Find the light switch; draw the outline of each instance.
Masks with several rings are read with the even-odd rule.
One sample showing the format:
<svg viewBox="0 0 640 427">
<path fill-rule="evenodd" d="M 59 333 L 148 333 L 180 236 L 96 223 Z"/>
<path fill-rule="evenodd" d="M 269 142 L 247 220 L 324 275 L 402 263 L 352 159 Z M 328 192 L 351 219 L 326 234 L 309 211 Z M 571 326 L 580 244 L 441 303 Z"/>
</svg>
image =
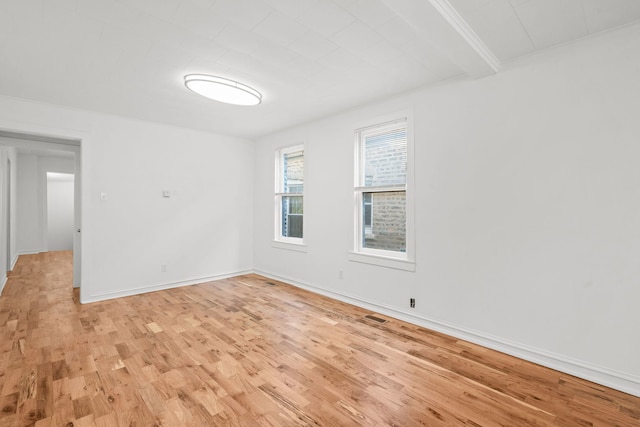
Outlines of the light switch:
<svg viewBox="0 0 640 427">
<path fill-rule="evenodd" d="M 106 192 L 101 192 L 100 194 L 100 198 L 103 202 L 104 201 L 108 200 L 108 196 Z"/>
<path fill-rule="evenodd" d="M 171 192 L 167 190 L 163 190 L 162 195 L 165 198 L 170 198 L 171 196 Z"/>
</svg>

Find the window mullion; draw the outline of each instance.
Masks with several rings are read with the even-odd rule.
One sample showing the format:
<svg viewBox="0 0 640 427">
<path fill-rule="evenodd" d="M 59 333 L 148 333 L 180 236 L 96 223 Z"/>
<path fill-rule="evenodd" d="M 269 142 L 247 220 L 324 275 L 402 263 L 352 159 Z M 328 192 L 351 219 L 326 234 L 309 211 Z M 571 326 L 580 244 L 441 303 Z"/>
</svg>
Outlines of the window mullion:
<svg viewBox="0 0 640 427">
<path fill-rule="evenodd" d="M 383 192 L 393 192 L 406 191 L 406 185 L 397 186 L 396 184 L 392 186 L 378 186 L 356 187 L 355 191 L 364 193 Z"/>
</svg>

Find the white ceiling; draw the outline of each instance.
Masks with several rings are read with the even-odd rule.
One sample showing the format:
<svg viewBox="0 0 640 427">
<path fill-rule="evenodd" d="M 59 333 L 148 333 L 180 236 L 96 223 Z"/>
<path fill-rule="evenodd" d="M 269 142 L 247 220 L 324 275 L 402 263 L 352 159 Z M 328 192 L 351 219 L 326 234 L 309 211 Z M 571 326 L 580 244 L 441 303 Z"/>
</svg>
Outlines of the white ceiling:
<svg viewBox="0 0 640 427">
<path fill-rule="evenodd" d="M 237 136 L 256 137 L 421 86 L 463 76 L 477 77 L 499 71 L 500 65 L 530 52 L 640 20 L 640 0 L 631 0 L 1 0 L 0 5 L 0 94 L 154 121 Z M 238 80 L 263 92 L 263 104 L 253 107 L 230 106 L 199 97 L 183 87 L 183 75 L 190 73 L 214 74 Z"/>
</svg>

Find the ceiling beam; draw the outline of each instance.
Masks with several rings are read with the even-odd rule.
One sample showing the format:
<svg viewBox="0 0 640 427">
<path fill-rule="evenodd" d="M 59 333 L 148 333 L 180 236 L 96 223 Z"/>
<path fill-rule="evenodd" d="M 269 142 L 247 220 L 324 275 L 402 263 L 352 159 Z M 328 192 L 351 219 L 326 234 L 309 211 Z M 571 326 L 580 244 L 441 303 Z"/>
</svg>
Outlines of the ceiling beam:
<svg viewBox="0 0 640 427">
<path fill-rule="evenodd" d="M 385 5 L 414 29 L 421 38 L 433 46 L 471 77 L 479 77 L 495 73 L 499 70 L 501 65 L 499 60 L 477 35 L 469 25 L 458 13 L 447 0 L 382 0 Z"/>
</svg>

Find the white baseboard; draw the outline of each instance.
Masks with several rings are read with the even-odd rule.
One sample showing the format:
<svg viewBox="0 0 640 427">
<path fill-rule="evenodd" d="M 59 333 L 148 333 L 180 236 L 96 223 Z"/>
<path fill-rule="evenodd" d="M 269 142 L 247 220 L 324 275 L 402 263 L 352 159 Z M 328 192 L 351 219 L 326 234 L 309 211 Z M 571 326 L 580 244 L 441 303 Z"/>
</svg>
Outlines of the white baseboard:
<svg viewBox="0 0 640 427">
<path fill-rule="evenodd" d="M 336 292 L 280 275 L 260 270 L 254 270 L 255 274 L 284 282 L 303 289 L 370 310 L 467 341 L 495 350 L 580 378 L 636 396 L 640 398 L 640 377 L 599 366 L 563 355 L 550 352 L 474 330 L 458 327 L 451 324 L 382 305 L 356 296 Z"/>
<path fill-rule="evenodd" d="M 16 255 L 12 261 L 9 269 L 11 272 L 14 268 L 18 260 L 19 256 L 19 254 L 16 254 Z"/>
<path fill-rule="evenodd" d="M 151 285 L 110 292 L 95 293 L 90 295 L 84 295 L 83 290 L 86 286 L 81 284 L 80 301 L 82 304 L 95 302 L 117 298 L 142 294 L 162 290 L 199 284 L 211 281 L 220 280 L 247 274 L 253 273 L 253 270 L 245 270 L 236 272 L 204 277 L 182 281 Z"/>
<path fill-rule="evenodd" d="M 23 255 L 29 255 L 38 254 L 45 251 L 41 250 L 18 250 L 18 256 Z"/>
<path fill-rule="evenodd" d="M 5 285 L 7 282 L 8 278 L 6 274 L 5 274 L 1 280 L 0 278 L 0 295 L 1 295 Z"/>
</svg>

